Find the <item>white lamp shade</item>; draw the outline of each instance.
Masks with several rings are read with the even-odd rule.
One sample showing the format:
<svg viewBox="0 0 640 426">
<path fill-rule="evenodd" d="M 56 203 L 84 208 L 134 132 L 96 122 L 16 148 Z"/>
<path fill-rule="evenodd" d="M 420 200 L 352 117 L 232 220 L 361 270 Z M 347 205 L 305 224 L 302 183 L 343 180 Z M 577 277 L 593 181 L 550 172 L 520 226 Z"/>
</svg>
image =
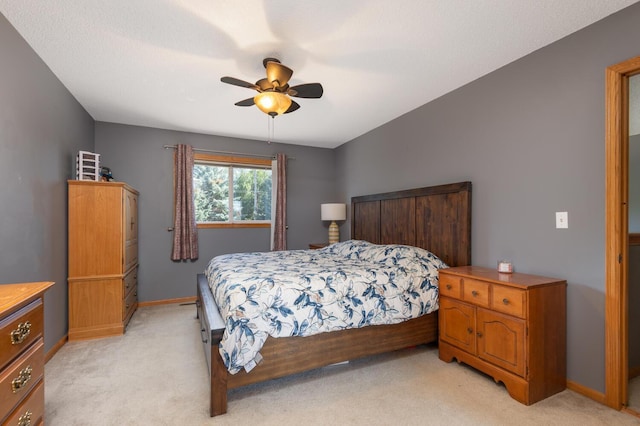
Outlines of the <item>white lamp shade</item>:
<svg viewBox="0 0 640 426">
<path fill-rule="evenodd" d="M 325 221 L 329 221 L 346 220 L 346 204 L 338 203 L 329 203 L 325 204 L 321 204 L 321 220 Z"/>
</svg>

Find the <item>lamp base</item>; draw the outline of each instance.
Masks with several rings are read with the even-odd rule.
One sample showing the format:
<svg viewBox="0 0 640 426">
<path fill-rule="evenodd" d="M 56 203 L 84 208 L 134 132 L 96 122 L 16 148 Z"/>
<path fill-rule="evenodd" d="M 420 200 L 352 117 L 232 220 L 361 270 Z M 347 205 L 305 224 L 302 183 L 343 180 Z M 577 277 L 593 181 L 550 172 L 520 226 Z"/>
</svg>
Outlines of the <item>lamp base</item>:
<svg viewBox="0 0 640 426">
<path fill-rule="evenodd" d="M 339 228 L 335 221 L 332 221 L 329 227 L 329 244 L 333 244 L 339 242 Z"/>
</svg>

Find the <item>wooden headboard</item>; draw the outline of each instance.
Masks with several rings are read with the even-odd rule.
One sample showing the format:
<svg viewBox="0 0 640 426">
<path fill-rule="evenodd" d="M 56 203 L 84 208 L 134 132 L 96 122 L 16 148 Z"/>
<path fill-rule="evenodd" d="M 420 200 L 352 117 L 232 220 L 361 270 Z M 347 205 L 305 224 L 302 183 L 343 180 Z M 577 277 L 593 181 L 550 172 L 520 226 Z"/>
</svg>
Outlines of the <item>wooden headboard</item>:
<svg viewBox="0 0 640 426">
<path fill-rule="evenodd" d="M 368 241 L 377 244 L 402 244 L 420 247 L 432 252 L 450 266 L 471 265 L 471 181 L 449 184 L 355 197 L 351 198 L 351 238 Z"/>
</svg>

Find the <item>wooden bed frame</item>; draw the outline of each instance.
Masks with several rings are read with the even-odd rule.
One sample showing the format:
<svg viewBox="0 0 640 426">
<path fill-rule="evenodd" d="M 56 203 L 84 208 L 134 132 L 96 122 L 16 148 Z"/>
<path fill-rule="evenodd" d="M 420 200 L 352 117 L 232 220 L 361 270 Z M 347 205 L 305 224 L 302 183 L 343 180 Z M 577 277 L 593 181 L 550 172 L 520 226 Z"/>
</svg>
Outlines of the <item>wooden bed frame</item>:
<svg viewBox="0 0 640 426">
<path fill-rule="evenodd" d="M 224 330 L 224 322 L 219 313 L 204 274 L 197 274 L 197 317 L 200 322 L 203 345 L 210 375 L 210 416 L 227 413 L 227 390 L 370 355 L 382 353 L 438 341 L 437 312 L 398 324 L 373 326 L 319 334 L 306 337 L 268 338 L 260 352 L 264 360 L 249 373 L 242 371 L 234 375 L 229 374 L 219 354 L 219 346 Z M 456 183 L 381 194 L 353 197 L 351 203 L 351 238 L 379 244 L 407 244 L 427 249 L 437 255 L 450 266 L 469 265 L 471 260 L 471 182 Z"/>
</svg>

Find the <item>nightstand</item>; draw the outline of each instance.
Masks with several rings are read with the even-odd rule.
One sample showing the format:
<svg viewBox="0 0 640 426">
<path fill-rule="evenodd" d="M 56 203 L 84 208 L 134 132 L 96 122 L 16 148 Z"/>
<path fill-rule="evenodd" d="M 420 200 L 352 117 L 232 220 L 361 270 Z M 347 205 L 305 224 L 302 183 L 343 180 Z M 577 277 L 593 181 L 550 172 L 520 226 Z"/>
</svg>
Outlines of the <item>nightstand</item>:
<svg viewBox="0 0 640 426">
<path fill-rule="evenodd" d="M 310 249 L 314 250 L 323 248 L 328 246 L 330 244 L 328 243 L 312 243 L 310 244 L 309 245 L 309 249 Z"/>
<path fill-rule="evenodd" d="M 519 273 L 505 274 L 492 269 L 470 266 L 464 266 L 439 270 L 440 307 L 439 312 L 439 358 L 450 363 L 454 358 L 479 370 L 504 383 L 511 397 L 524 404 L 529 405 L 566 389 L 566 281 L 557 279 Z"/>
</svg>

